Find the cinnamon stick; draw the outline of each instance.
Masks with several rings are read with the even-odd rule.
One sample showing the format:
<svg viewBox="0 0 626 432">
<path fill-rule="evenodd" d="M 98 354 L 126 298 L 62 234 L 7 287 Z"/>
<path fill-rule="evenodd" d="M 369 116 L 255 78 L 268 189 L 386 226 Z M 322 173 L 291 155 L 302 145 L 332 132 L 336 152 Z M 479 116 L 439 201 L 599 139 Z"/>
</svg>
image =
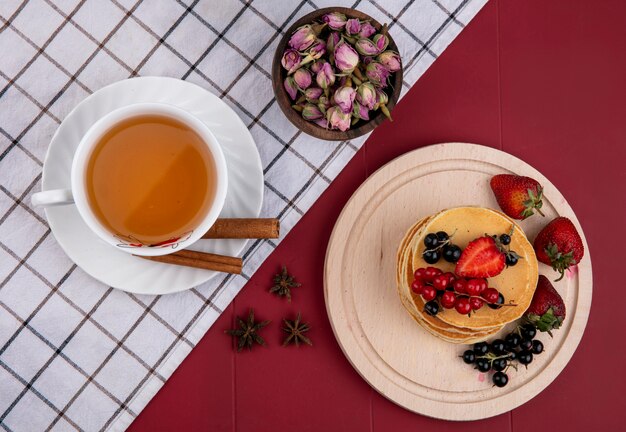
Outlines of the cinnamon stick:
<svg viewBox="0 0 626 432">
<path fill-rule="evenodd" d="M 279 219 L 270 218 L 223 218 L 217 220 L 213 226 L 201 237 L 204 239 L 271 239 L 279 237 L 280 229 Z"/>
<path fill-rule="evenodd" d="M 190 267 L 235 274 L 240 274 L 242 270 L 242 259 L 240 258 L 226 256 L 215 254 L 199 252 L 187 250 L 181 250 L 170 254 L 159 256 L 141 256 L 139 257 L 153 261 Z"/>
</svg>

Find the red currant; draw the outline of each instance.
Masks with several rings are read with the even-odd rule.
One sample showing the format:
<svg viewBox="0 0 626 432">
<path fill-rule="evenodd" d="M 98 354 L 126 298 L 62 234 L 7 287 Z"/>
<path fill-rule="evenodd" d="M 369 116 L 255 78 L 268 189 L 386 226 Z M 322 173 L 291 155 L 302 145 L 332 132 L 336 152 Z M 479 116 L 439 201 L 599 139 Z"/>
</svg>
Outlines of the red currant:
<svg viewBox="0 0 626 432">
<path fill-rule="evenodd" d="M 412 284 L 411 287 L 414 293 L 420 295 L 421 295 L 422 291 L 422 289 L 426 286 L 424 282 L 420 279 L 415 279 Z"/>
<path fill-rule="evenodd" d="M 471 296 L 477 296 L 480 294 L 481 280 L 479 279 L 470 279 L 467 283 L 466 289 L 466 293 Z"/>
<path fill-rule="evenodd" d="M 448 286 L 450 286 L 455 282 L 456 278 L 455 274 L 451 272 L 447 272 L 443 274 L 443 275 L 447 277 L 448 282 Z"/>
<path fill-rule="evenodd" d="M 447 309 L 451 309 L 455 306 L 456 296 L 453 291 L 445 291 L 442 296 L 440 300 L 443 307 Z"/>
<path fill-rule="evenodd" d="M 426 270 L 425 268 L 418 268 L 414 273 L 414 278 L 417 279 L 422 280 L 425 278 L 425 274 Z"/>
<path fill-rule="evenodd" d="M 483 292 L 484 290 L 488 288 L 487 280 L 483 278 L 479 279 L 480 283 L 479 284 L 479 294 Z"/>
<path fill-rule="evenodd" d="M 499 292 L 494 288 L 486 288 L 481 294 L 481 295 L 488 303 L 493 304 L 497 303 L 499 296 Z"/>
<path fill-rule="evenodd" d="M 483 300 L 477 297 L 472 297 L 469 299 L 469 303 L 472 310 L 478 310 L 482 307 L 484 303 Z"/>
<path fill-rule="evenodd" d="M 438 290 L 445 290 L 448 286 L 448 278 L 444 275 L 446 274 L 442 274 L 435 277 L 432 282 L 433 287 Z"/>
<path fill-rule="evenodd" d="M 440 269 L 433 267 L 427 267 L 425 270 L 423 278 L 426 281 L 431 281 L 437 276 L 443 273 Z"/>
<path fill-rule="evenodd" d="M 470 313 L 471 309 L 471 307 L 469 301 L 467 297 L 457 297 L 456 301 L 454 306 L 457 312 L 465 315 Z"/>
<path fill-rule="evenodd" d="M 426 285 L 422 288 L 421 293 L 422 298 L 427 301 L 431 301 L 432 300 L 436 297 L 437 293 L 435 289 L 431 286 Z"/>
<path fill-rule="evenodd" d="M 453 284 L 454 291 L 458 293 L 462 294 L 466 293 L 466 280 L 462 279 L 457 279 Z"/>
</svg>

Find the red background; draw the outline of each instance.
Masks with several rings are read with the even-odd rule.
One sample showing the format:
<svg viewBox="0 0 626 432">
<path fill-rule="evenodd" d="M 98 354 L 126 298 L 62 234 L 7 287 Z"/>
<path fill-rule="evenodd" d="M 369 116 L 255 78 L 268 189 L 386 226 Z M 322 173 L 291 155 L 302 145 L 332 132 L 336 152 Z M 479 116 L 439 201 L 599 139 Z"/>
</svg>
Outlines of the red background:
<svg viewBox="0 0 626 432">
<path fill-rule="evenodd" d="M 404 98 L 394 112 L 395 122 L 381 125 L 357 155 L 263 265 L 129 429 L 133 431 L 187 430 L 236 431 L 396 430 L 404 428 L 438 431 L 534 431 L 549 424 L 561 430 L 623 430 L 626 404 L 625 334 L 626 314 L 623 310 L 622 236 L 626 214 L 626 1 L 501 0 L 489 2 Z M 498 148 L 518 156 L 544 173 L 569 200 L 586 233 L 594 268 L 594 296 L 589 322 L 580 346 L 565 371 L 537 397 L 512 412 L 479 422 L 457 423 L 441 421 L 414 414 L 391 403 L 368 386 L 351 367 L 335 341 L 325 310 L 322 279 L 325 250 L 333 225 L 345 202 L 370 173 L 399 155 L 424 145 L 452 141 L 475 142 Z M 275 321 L 264 333 L 270 347 L 236 354 L 223 330 L 232 327 L 234 315 L 245 315 L 249 307 L 254 307 L 258 318 Z M 280 348 L 281 334 L 278 323 L 283 316 L 294 315 L 299 309 L 313 328 L 309 333 L 316 346 L 290 349 Z M 296 290 L 291 304 L 267 294 L 272 276 L 283 262 L 304 286 Z"/>
</svg>

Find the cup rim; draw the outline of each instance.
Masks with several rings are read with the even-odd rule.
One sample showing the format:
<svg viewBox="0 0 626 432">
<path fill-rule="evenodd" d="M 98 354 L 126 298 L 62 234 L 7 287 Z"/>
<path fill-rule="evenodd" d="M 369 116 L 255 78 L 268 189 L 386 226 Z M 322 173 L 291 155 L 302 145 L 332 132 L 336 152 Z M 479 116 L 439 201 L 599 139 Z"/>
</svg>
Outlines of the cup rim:
<svg viewBox="0 0 626 432">
<path fill-rule="evenodd" d="M 221 145 L 205 123 L 189 112 L 176 106 L 163 103 L 147 102 L 128 105 L 114 110 L 97 120 L 88 130 L 82 138 L 75 153 L 72 163 L 71 176 L 72 191 L 77 208 L 81 216 L 90 229 L 101 239 L 121 251 L 142 256 L 154 256 L 165 255 L 186 248 L 201 238 L 204 233 L 214 224 L 222 210 L 225 202 L 228 186 L 227 166 Z M 116 124 L 123 120 L 142 115 L 160 115 L 172 118 L 185 124 L 200 136 L 210 152 L 213 159 L 215 171 L 215 192 L 213 201 L 198 226 L 189 233 L 185 233 L 186 237 L 173 239 L 151 246 L 130 243 L 118 238 L 100 223 L 89 205 L 84 181 L 87 167 L 87 163 L 93 149 L 101 137 Z"/>
</svg>

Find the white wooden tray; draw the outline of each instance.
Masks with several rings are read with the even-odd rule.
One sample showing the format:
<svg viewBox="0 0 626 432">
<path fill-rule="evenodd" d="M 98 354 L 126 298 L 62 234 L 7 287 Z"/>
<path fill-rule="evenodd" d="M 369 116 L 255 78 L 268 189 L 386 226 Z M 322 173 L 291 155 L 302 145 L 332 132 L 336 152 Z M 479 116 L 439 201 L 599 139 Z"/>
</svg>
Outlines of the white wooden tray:
<svg viewBox="0 0 626 432">
<path fill-rule="evenodd" d="M 365 380 L 385 397 L 409 410 L 432 417 L 451 420 L 475 420 L 500 414 L 525 403 L 549 385 L 567 364 L 581 339 L 588 317 L 592 294 L 592 269 L 586 240 L 575 214 L 559 191 L 540 173 L 516 157 L 495 149 L 471 144 L 451 143 L 430 146 L 410 152 L 387 164 L 367 179 L 353 195 L 338 218 L 328 246 L 325 267 L 325 296 L 328 315 L 336 337 L 346 357 Z M 545 349 L 526 370 L 522 365 L 517 372 L 509 368 L 509 383 L 504 389 L 492 386 L 490 375 L 477 372 L 458 357 L 467 346 L 446 343 L 430 335 L 415 323 L 401 305 L 395 286 L 396 250 L 406 230 L 418 219 L 446 208 L 463 205 L 476 205 L 499 209 L 489 185 L 489 179 L 497 173 L 513 173 L 536 178 L 544 187 L 544 218 L 538 215 L 520 223 L 531 242 L 542 227 L 558 215 L 569 217 L 578 229 L 585 245 L 585 256 L 576 271 L 568 272 L 563 280 L 554 284 L 566 302 L 567 314 L 563 327 L 554 332 L 554 338 L 541 334 Z M 553 281 L 558 276 L 550 267 L 540 264 L 539 271 Z"/>
</svg>

